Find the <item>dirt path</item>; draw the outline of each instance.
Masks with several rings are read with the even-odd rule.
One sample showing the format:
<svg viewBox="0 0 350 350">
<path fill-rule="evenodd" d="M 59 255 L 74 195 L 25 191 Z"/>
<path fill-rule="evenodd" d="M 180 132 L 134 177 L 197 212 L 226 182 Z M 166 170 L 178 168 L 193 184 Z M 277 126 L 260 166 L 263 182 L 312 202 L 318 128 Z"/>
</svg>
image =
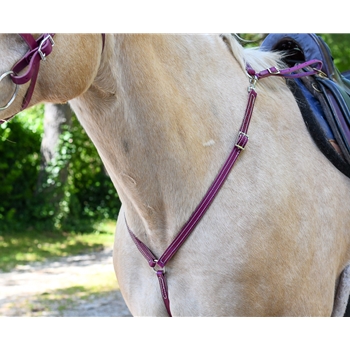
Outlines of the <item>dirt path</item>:
<svg viewBox="0 0 350 350">
<path fill-rule="evenodd" d="M 69 300 L 71 304 L 62 306 L 62 302 L 48 301 L 50 307 L 44 307 L 42 303 L 38 302 L 41 296 L 49 296 L 52 291 L 72 288 L 72 286 L 82 285 L 96 276 L 103 274 L 110 274 L 112 279 L 113 268 L 112 259 L 112 249 L 109 248 L 99 252 L 59 259 L 53 262 L 39 263 L 24 266 L 20 266 L 16 269 L 8 273 L 0 273 L 0 317 L 13 316 L 41 316 L 52 317 L 56 316 L 75 317 L 110 317 L 131 316 L 129 311 L 124 302 L 116 282 L 115 283 L 115 288 L 106 292 L 84 298 L 73 296 Z"/>
</svg>

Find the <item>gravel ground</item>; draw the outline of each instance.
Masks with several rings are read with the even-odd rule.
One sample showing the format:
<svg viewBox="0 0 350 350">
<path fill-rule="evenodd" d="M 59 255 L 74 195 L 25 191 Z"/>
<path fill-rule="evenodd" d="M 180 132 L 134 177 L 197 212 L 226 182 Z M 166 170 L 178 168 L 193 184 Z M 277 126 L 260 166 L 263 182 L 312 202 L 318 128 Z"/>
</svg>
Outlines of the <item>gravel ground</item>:
<svg viewBox="0 0 350 350">
<path fill-rule="evenodd" d="M 109 292 L 102 293 L 100 295 L 83 299 L 75 298 L 71 306 L 63 310 L 59 308 L 55 309 L 55 302 L 51 303 L 48 311 L 39 304 L 35 305 L 35 299 L 39 295 L 49 295 L 50 291 L 75 286 L 89 280 L 89 276 L 105 273 L 113 272 L 112 255 L 112 249 L 109 248 L 102 251 L 93 253 L 58 259 L 54 262 L 38 263 L 23 266 L 19 266 L 14 270 L 8 273 L 0 273 L 0 317 L 19 316 L 36 316 L 53 317 L 57 316 L 72 317 L 130 317 L 131 315 L 123 299 L 116 283 L 116 289 Z"/>
</svg>

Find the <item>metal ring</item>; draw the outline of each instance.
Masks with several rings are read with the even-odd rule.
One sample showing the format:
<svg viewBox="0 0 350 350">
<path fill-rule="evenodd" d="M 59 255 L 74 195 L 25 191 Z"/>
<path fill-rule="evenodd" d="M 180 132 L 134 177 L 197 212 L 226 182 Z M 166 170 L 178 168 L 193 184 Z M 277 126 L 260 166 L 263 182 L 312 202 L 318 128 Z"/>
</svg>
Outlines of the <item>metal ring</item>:
<svg viewBox="0 0 350 350">
<path fill-rule="evenodd" d="M 322 78 L 326 78 L 328 77 L 326 73 L 325 73 L 321 70 L 314 68 L 312 69 L 318 73 L 317 75 Z"/>
<path fill-rule="evenodd" d="M 153 261 L 154 261 L 156 265 L 153 267 L 152 268 L 155 273 L 157 273 L 159 271 L 163 271 L 164 274 L 165 272 L 165 267 L 163 268 L 158 269 L 158 270 L 155 268 L 158 264 L 158 260 L 154 259 Z"/>
<path fill-rule="evenodd" d="M 13 102 L 15 99 L 17 95 L 18 90 L 18 86 L 17 84 L 15 85 L 16 87 L 14 92 L 13 95 L 9 101 L 5 106 L 1 107 L 0 106 L 0 111 L 7 109 Z M 3 73 L 0 77 L 0 82 L 7 76 L 14 73 L 13 71 L 9 71 L 5 73 Z"/>
<path fill-rule="evenodd" d="M 316 85 L 316 83 L 313 83 L 311 84 L 314 90 L 320 93 L 322 92 L 321 89 L 320 91 Z"/>
</svg>

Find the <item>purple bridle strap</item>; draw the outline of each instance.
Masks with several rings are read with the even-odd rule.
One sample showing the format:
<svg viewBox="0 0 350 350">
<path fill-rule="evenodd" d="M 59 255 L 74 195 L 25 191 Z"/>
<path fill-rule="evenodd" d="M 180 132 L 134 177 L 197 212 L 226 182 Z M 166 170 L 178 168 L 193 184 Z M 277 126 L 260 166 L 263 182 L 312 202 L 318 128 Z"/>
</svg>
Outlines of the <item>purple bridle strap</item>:
<svg viewBox="0 0 350 350">
<path fill-rule="evenodd" d="M 257 94 L 255 90 L 255 84 L 259 79 L 270 76 L 278 76 L 288 78 L 298 78 L 307 75 L 315 74 L 319 73 L 322 67 L 322 62 L 317 60 L 313 60 L 282 70 L 278 70 L 275 66 L 257 73 L 247 64 L 247 72 L 250 77 L 251 84 L 248 90 L 248 101 L 243 120 L 234 146 L 226 161 L 218 174 L 204 197 L 191 216 L 170 245 L 164 252 L 158 260 L 150 249 L 140 240 L 136 236 L 129 227 L 125 216 L 126 226 L 130 235 L 136 246 L 148 263 L 156 272 L 160 284 L 163 301 L 169 316 L 171 316 L 170 304 L 165 273 L 165 264 L 170 260 L 193 231 L 213 201 L 229 174 L 239 155 L 245 148 L 248 142 L 248 130 Z M 294 72 L 316 64 L 318 68 L 313 68 L 309 71 L 298 73 Z"/>
<path fill-rule="evenodd" d="M 18 85 L 21 85 L 31 81 L 30 85 L 24 98 L 22 105 L 21 110 L 24 110 L 29 104 L 31 98 L 33 94 L 39 70 L 41 60 L 45 60 L 48 55 L 52 52 L 52 48 L 54 44 L 52 38 L 55 34 L 42 34 L 37 40 L 30 34 L 19 34 L 26 42 L 29 46 L 29 50 L 24 57 L 20 60 L 13 66 L 12 71 L 15 72 L 11 76 L 13 82 Z M 24 74 L 20 75 L 19 74 L 25 67 L 29 67 Z"/>
<path fill-rule="evenodd" d="M 38 39 L 35 39 L 32 34 L 19 34 L 29 47 L 29 50 L 12 68 L 11 80 L 17 85 L 25 84 L 30 81 L 30 85 L 23 100 L 20 111 L 21 111 L 27 108 L 29 104 L 34 91 L 39 71 L 41 60 L 46 60 L 46 58 L 52 51 L 54 44 L 53 38 L 55 34 L 50 34 L 46 33 L 41 35 Z M 105 46 L 105 34 L 102 34 L 102 53 Z M 20 72 L 26 68 L 28 67 L 24 73 L 20 75 Z M 6 122 L 6 120 L 0 120 L 0 124 Z"/>
</svg>

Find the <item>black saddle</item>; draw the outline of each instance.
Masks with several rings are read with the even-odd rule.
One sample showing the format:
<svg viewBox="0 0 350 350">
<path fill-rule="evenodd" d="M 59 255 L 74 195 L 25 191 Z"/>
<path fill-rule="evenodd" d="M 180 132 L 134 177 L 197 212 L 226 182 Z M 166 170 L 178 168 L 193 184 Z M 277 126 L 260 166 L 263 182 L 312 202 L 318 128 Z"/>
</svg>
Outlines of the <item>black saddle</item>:
<svg viewBox="0 0 350 350">
<path fill-rule="evenodd" d="M 341 172 L 350 178 L 350 70 L 341 74 L 334 64 L 330 49 L 324 41 L 318 36 L 314 34 L 269 34 L 262 43 L 260 49 L 264 51 L 282 51 L 284 54 L 284 61 L 290 67 L 303 62 L 313 59 L 317 59 L 323 62 L 322 70 L 317 75 L 309 76 L 298 79 L 289 80 L 289 85 L 295 97 L 300 109 L 307 127 L 316 144 L 327 157 Z"/>
</svg>

